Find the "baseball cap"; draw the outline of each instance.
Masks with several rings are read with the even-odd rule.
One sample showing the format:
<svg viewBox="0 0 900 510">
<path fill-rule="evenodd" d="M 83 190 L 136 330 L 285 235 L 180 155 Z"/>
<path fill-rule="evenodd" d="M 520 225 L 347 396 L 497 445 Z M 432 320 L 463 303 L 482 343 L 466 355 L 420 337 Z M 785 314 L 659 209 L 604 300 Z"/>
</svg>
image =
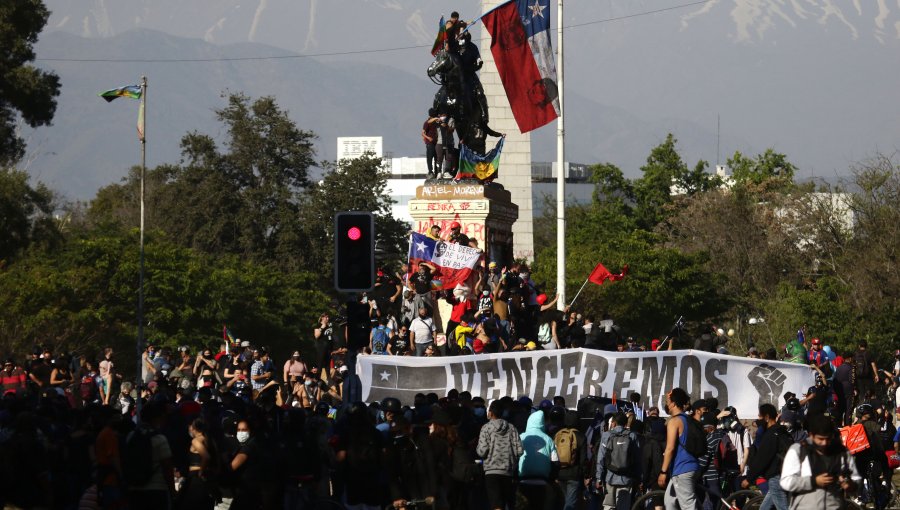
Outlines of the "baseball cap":
<svg viewBox="0 0 900 510">
<path fill-rule="evenodd" d="M 451 230 L 454 229 L 461 228 L 461 226 L 459 222 L 454 221 L 454 222 L 451 223 L 449 227 Z"/>
<path fill-rule="evenodd" d="M 528 342 L 525 347 L 527 351 L 528 350 L 535 350 L 537 346 L 535 342 L 531 341 L 532 342 Z"/>
<path fill-rule="evenodd" d="M 821 344 L 821 340 L 818 338 L 814 338 L 811 340 L 811 344 L 814 345 L 819 345 Z"/>
<path fill-rule="evenodd" d="M 706 412 L 701 416 L 700 421 L 701 426 L 712 426 L 714 427 L 718 425 L 718 421 L 717 416 L 710 412 Z"/>
<path fill-rule="evenodd" d="M 661 342 L 659 339 L 653 339 L 651 342 L 651 350 L 656 351 L 658 348 Z"/>
<path fill-rule="evenodd" d="M 489 267 L 494 268 L 492 267 L 497 267 L 497 263 L 495 262 L 490 262 L 489 265 Z"/>
</svg>

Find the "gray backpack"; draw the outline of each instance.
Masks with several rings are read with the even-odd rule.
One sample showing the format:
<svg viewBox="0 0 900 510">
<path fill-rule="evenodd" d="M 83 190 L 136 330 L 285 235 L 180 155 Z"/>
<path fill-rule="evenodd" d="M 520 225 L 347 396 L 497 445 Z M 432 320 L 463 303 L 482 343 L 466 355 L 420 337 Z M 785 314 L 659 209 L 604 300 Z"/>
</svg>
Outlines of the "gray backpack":
<svg viewBox="0 0 900 510">
<path fill-rule="evenodd" d="M 605 454 L 604 458 L 605 464 L 605 468 L 609 471 L 616 474 L 623 475 L 631 472 L 633 468 L 629 465 L 632 457 L 631 450 L 633 446 L 629 431 L 624 430 L 621 432 L 611 434 L 605 445 Z"/>
</svg>

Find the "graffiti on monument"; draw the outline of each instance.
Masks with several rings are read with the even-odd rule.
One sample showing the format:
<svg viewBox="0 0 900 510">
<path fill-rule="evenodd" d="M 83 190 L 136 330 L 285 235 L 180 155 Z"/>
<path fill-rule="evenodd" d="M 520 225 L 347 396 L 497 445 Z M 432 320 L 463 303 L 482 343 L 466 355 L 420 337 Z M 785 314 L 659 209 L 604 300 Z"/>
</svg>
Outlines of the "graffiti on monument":
<svg viewBox="0 0 900 510">
<path fill-rule="evenodd" d="M 442 234 L 449 235 L 450 225 L 455 221 L 460 223 L 461 227 L 461 232 L 470 238 L 478 240 L 479 244 L 483 245 L 485 238 L 485 226 L 483 221 L 474 221 L 461 219 L 458 213 L 452 218 L 444 218 L 438 219 L 430 216 L 427 220 L 417 220 L 415 230 L 420 233 L 427 233 L 432 225 L 438 225 L 441 229 Z"/>
<path fill-rule="evenodd" d="M 484 186 L 480 185 L 424 185 L 421 190 L 422 197 L 434 199 L 440 198 L 444 199 L 465 198 L 484 198 Z"/>
</svg>

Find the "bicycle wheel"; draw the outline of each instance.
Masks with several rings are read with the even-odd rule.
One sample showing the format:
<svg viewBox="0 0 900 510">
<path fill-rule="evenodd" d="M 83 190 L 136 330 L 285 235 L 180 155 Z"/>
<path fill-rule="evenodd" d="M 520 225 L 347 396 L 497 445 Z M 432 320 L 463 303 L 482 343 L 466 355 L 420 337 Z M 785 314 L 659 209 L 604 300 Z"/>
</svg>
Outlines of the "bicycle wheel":
<svg viewBox="0 0 900 510">
<path fill-rule="evenodd" d="M 761 504 L 763 497 L 759 490 L 753 489 L 735 491 L 720 500 L 719 510 L 742 510 L 746 509 L 751 510 L 757 510 Z"/>
<path fill-rule="evenodd" d="M 656 489 L 658 490 L 651 490 L 647 492 L 638 498 L 632 505 L 631 510 L 646 510 L 651 500 L 658 497 L 661 501 L 664 497 L 665 493 L 663 490 Z"/>
</svg>

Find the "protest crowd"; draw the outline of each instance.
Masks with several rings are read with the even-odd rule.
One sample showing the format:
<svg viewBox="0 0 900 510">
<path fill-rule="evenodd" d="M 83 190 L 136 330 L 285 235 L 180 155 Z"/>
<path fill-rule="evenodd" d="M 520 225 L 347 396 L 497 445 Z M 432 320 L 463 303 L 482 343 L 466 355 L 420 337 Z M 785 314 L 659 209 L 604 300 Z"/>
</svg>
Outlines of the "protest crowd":
<svg viewBox="0 0 900 510">
<path fill-rule="evenodd" d="M 524 263 L 500 269 L 494 263 L 451 290 L 434 290 L 427 262 L 412 270 L 380 271 L 374 290 L 357 296 L 335 313 L 323 313 L 309 332 L 315 350 L 276 361 L 263 346 L 231 338 L 198 348 L 148 346 L 142 355 L 141 380 L 132 384 L 115 367 L 121 355 L 108 348 L 93 356 L 75 356 L 37 348 L 28 359 L 9 357 L 0 373 L 0 502 L 8 508 L 177 508 L 289 509 L 328 508 L 545 509 L 608 508 L 721 508 L 731 493 L 742 499 L 729 502 L 734 507 L 753 501 L 767 509 L 844 508 L 852 504 L 880 509 L 888 508 L 898 440 L 896 424 L 900 351 L 893 353 L 893 366 L 880 365 L 862 340 L 855 351 L 839 353 L 801 331 L 779 352 L 749 348 L 746 357 L 796 362 L 817 371 L 817 383 L 804 395 L 784 394 L 782 406 L 761 405 L 758 416 L 739 416 L 732 406 L 720 410 L 716 399 L 694 401 L 680 388 L 671 389 L 661 410 L 634 394 L 625 402 L 590 396 L 571 403 L 560 397 L 539 402 L 515 394 L 489 402 L 465 392 L 418 394 L 412 407 L 393 397 L 364 404 L 353 390 L 351 365 L 356 356 L 445 356 L 584 347 L 604 351 L 639 352 L 673 348 L 673 343 L 625 337 L 607 316 L 596 323 L 588 313 L 558 310 L 531 280 Z M 726 354 L 724 332 L 709 324 L 693 342 L 681 342 L 678 347 Z M 837 427 L 858 423 L 865 449 L 849 454 Z M 444 324 L 434 324 L 441 299 L 453 310 Z M 446 241 L 469 244 L 464 235 L 453 227 Z"/>
</svg>

